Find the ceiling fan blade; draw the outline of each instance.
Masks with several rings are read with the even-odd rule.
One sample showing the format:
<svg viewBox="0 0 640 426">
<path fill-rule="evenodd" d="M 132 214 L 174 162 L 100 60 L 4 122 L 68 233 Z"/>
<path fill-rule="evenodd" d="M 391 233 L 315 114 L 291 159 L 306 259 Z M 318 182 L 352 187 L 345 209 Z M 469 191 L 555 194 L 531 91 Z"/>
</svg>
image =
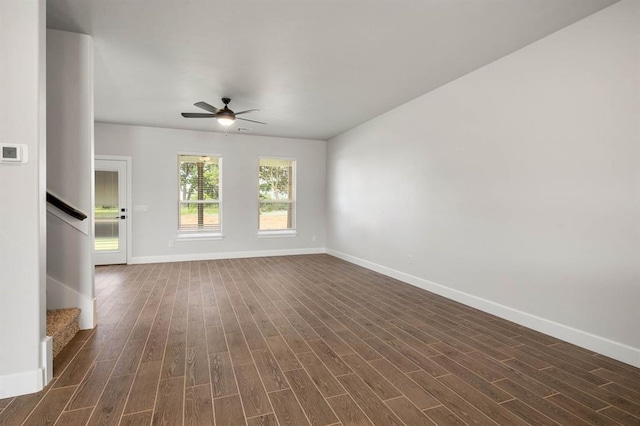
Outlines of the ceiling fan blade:
<svg viewBox="0 0 640 426">
<path fill-rule="evenodd" d="M 213 113 L 217 113 L 221 110 L 220 109 L 209 104 L 205 102 L 201 101 L 194 104 L 194 106 L 195 106 L 210 112 Z"/>
<path fill-rule="evenodd" d="M 216 117 L 216 114 L 204 113 L 181 113 L 182 116 L 188 118 L 211 118 Z"/>
<path fill-rule="evenodd" d="M 240 118 L 236 118 L 236 120 L 240 120 L 245 121 L 252 122 L 265 125 L 268 124 L 263 122 L 252 120 Z"/>
<path fill-rule="evenodd" d="M 247 110 L 235 113 L 236 116 L 242 114 L 249 113 L 247 112 L 261 111 L 258 109 L 250 109 L 248 110 Z"/>
</svg>

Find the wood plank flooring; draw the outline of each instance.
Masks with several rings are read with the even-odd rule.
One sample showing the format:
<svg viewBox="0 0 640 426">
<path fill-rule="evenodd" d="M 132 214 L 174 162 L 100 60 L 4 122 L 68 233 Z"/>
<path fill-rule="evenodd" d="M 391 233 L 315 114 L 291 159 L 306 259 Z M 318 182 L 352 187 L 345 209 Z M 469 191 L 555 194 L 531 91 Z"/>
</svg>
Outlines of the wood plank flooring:
<svg viewBox="0 0 640 426">
<path fill-rule="evenodd" d="M 94 330 L 80 332 L 54 361 L 54 380 L 40 393 L 0 400 L 0 425 L 295 425 L 550 425 L 565 424 L 640 425 L 640 369 L 630 366 L 326 255 L 299 256 L 104 267 L 95 269 L 99 327 Z"/>
</svg>

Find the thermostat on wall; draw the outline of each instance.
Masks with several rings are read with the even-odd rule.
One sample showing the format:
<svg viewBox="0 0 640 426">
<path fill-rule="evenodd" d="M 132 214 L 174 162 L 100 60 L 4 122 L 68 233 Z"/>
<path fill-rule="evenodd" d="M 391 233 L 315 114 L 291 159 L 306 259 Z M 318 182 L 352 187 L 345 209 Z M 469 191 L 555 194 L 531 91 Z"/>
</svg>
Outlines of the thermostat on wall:
<svg viewBox="0 0 640 426">
<path fill-rule="evenodd" d="M 27 145 L 21 144 L 0 144 L 0 162 L 27 163 Z"/>
</svg>

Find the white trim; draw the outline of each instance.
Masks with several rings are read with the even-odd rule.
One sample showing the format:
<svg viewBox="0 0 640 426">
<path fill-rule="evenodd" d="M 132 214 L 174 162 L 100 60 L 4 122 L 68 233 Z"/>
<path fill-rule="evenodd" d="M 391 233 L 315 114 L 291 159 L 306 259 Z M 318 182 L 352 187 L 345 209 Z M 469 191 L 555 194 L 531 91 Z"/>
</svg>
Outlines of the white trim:
<svg viewBox="0 0 640 426">
<path fill-rule="evenodd" d="M 0 399 L 23 395 L 38 392 L 44 388 L 44 372 L 42 368 L 36 368 L 38 369 L 8 375 L 0 376 Z"/>
<path fill-rule="evenodd" d="M 293 230 L 272 230 L 274 231 L 264 230 L 257 232 L 257 238 L 266 238 L 289 237 L 295 237 L 299 234 L 297 232 L 294 228 Z"/>
<path fill-rule="evenodd" d="M 178 156 L 182 155 L 187 156 L 204 156 L 215 157 L 219 159 L 219 161 L 223 157 L 222 153 L 205 153 L 198 151 L 177 151 Z M 179 163 L 179 158 L 178 161 Z"/>
<path fill-rule="evenodd" d="M 79 307 L 81 311 L 79 318 L 79 325 L 80 329 L 92 329 L 97 325 L 96 320 L 97 313 L 95 308 L 96 304 L 96 299 L 79 293 L 61 282 L 47 275 L 47 285 L 46 289 L 47 303 L 47 310 L 69 308 Z"/>
<path fill-rule="evenodd" d="M 214 240 L 222 240 L 224 237 L 224 235 L 220 233 L 198 233 L 200 232 L 186 233 L 187 232 L 176 235 L 175 242 L 201 241 Z"/>
<path fill-rule="evenodd" d="M 89 219 L 81 220 L 73 218 L 66 213 L 51 204 L 47 203 L 47 207 L 46 209 L 48 213 L 56 217 L 65 223 L 86 235 L 89 235 Z"/>
<path fill-rule="evenodd" d="M 126 188 L 127 192 L 127 210 L 126 214 L 128 219 L 126 236 L 127 240 L 126 247 L 127 251 L 126 256 L 128 264 L 131 263 L 132 255 L 132 242 L 133 214 L 132 191 L 132 156 L 102 155 L 95 155 L 93 160 L 117 160 L 126 162 L 127 176 Z M 95 193 L 95 182 L 94 187 L 91 193 Z M 95 207 L 96 206 L 92 206 L 92 214 Z M 92 248 L 93 246 L 93 240 L 92 242 Z M 95 204 L 94 200 L 93 204 Z"/>
<path fill-rule="evenodd" d="M 92 304 L 93 310 L 93 328 L 95 328 L 98 324 L 98 319 L 97 312 L 98 314 L 97 303 L 97 298 L 94 297 L 93 300 L 93 306 Z M 84 328 L 80 327 L 80 323 L 79 326 L 82 330 Z"/>
<path fill-rule="evenodd" d="M 460 291 L 378 264 L 338 251 L 327 249 L 326 253 L 352 263 L 415 286 L 513 322 L 585 348 L 640 368 L 640 348 L 636 348 L 617 342 L 540 317 Z"/>
<path fill-rule="evenodd" d="M 317 248 L 288 249 L 276 250 L 251 251 L 233 252 L 209 253 L 174 255 L 146 256 L 133 258 L 131 264 L 137 264 L 159 263 L 172 262 L 178 262 L 204 260 L 232 259 L 239 258 L 265 257 L 280 256 L 315 254 L 319 254 L 326 253 L 325 248 Z"/>
<path fill-rule="evenodd" d="M 43 378 L 44 380 L 43 385 L 46 386 L 53 378 L 53 340 L 52 336 L 45 336 L 41 343 L 41 353 L 42 359 L 41 366 L 43 370 Z"/>
</svg>

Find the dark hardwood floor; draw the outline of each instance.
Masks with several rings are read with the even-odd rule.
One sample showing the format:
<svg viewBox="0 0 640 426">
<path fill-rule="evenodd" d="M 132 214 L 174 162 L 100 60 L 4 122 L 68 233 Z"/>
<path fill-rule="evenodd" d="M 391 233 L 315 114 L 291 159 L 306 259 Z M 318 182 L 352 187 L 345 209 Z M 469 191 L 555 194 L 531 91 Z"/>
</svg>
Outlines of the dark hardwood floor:
<svg viewBox="0 0 640 426">
<path fill-rule="evenodd" d="M 550 425 L 611 424 L 640 425 L 640 369 L 630 366 L 350 264 L 327 255 L 300 256 L 105 267 L 96 269 L 99 326 L 94 330 L 80 332 L 54 362 L 54 379 L 42 392 L 0 401 L 0 425 L 151 425 L 387 425 Z"/>
</svg>

